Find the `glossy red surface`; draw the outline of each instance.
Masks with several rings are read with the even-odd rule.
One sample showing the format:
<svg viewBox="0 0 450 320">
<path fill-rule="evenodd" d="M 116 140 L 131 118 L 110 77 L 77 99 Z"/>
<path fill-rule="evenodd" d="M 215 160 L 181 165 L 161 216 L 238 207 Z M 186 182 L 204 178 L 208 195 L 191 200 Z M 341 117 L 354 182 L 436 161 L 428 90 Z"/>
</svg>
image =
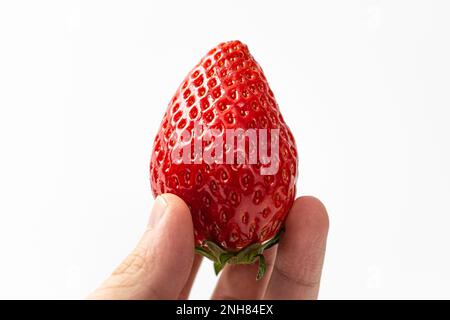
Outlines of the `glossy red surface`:
<svg viewBox="0 0 450 320">
<path fill-rule="evenodd" d="M 294 139 L 282 116 L 262 70 L 249 52 L 248 47 L 237 40 L 221 44 L 210 51 L 188 75 L 182 83 L 171 101 L 163 118 L 159 132 L 155 139 L 150 168 L 152 192 L 155 196 L 164 193 L 172 193 L 181 197 L 190 207 L 195 230 L 195 238 L 198 245 L 205 239 L 213 241 L 229 251 L 235 251 L 256 242 L 262 242 L 271 238 L 278 232 L 294 200 L 297 175 L 297 153 Z M 204 163 L 182 164 L 173 163 L 171 155 L 172 151 L 183 146 L 183 141 L 170 139 L 174 133 L 193 132 L 195 122 L 202 124 L 206 128 L 218 129 L 223 136 L 226 129 L 241 128 L 245 130 L 251 128 L 279 129 L 279 171 L 273 175 L 260 175 L 261 163 L 251 164 L 209 164 Z M 202 141 L 203 150 L 208 150 L 208 142 Z"/>
</svg>

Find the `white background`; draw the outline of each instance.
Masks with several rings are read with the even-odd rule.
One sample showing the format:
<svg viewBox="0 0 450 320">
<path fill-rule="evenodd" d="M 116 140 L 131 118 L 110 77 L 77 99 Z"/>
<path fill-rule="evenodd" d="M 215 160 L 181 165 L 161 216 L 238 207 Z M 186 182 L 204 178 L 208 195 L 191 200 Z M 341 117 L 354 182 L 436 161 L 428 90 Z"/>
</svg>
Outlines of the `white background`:
<svg viewBox="0 0 450 320">
<path fill-rule="evenodd" d="M 237 39 L 246 43 L 265 71 L 282 111 L 296 138 L 300 156 L 299 194 L 311 194 L 321 198 L 329 210 L 331 226 L 320 298 L 450 298 L 450 143 L 450 89 L 449 2 L 445 1 L 178 1 L 0 1 L 0 7 L 0 298 L 82 298 L 100 283 L 134 246 L 144 229 L 152 203 L 148 169 L 152 143 L 167 104 L 184 76 L 210 48 L 223 41 Z M 192 294 L 192 298 L 208 298 L 215 281 L 211 263 L 204 263 Z"/>
</svg>

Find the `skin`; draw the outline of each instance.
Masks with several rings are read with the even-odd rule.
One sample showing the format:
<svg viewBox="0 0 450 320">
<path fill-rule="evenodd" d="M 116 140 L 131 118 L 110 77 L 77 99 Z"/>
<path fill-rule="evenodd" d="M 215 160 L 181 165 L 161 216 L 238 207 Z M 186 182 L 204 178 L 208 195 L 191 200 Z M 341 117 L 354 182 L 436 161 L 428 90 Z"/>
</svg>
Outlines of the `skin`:
<svg viewBox="0 0 450 320">
<path fill-rule="evenodd" d="M 193 227 L 188 207 L 179 197 L 171 194 L 165 194 L 157 197 L 145 232 L 137 246 L 113 273 L 87 298 L 94 299 L 187 299 L 202 259 L 193 252 L 194 242 Z M 325 206 L 315 197 L 304 196 L 297 199 L 290 211 L 285 224 L 285 230 L 279 243 L 265 252 L 267 270 L 263 279 L 256 281 L 255 277 L 257 270 L 257 265 L 227 265 L 221 273 L 211 299 L 317 299 L 324 258 L 329 222 Z"/>
</svg>

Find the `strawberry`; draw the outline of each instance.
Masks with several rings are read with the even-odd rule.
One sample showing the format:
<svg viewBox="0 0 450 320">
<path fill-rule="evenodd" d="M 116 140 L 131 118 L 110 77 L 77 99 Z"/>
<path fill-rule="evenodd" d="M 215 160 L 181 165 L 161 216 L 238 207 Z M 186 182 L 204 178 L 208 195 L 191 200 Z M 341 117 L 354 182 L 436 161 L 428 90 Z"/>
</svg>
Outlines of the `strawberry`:
<svg viewBox="0 0 450 320">
<path fill-rule="evenodd" d="M 297 172 L 297 153 L 294 138 L 285 122 L 261 68 L 251 55 L 246 45 L 237 40 L 220 44 L 208 52 L 186 77 L 170 102 L 155 140 L 150 167 L 152 192 L 154 196 L 164 193 L 173 193 L 182 198 L 189 206 L 193 220 L 196 251 L 214 261 L 216 273 L 220 271 L 226 263 L 259 263 L 258 279 L 263 276 L 265 269 L 263 251 L 277 242 L 285 219 L 295 197 Z M 250 132 L 266 132 L 266 136 L 246 134 Z M 236 147 L 239 136 L 246 144 Z M 261 154 L 262 144 L 266 140 L 266 153 Z M 227 140 L 230 133 L 237 133 L 232 140 Z"/>
</svg>

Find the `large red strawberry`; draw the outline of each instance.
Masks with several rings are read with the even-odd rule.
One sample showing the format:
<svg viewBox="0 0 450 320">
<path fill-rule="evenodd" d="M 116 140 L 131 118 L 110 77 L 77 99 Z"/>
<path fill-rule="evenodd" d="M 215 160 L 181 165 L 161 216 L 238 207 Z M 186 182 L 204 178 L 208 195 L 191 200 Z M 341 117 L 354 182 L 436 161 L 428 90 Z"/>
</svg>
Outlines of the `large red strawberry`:
<svg viewBox="0 0 450 320">
<path fill-rule="evenodd" d="M 214 261 L 217 274 L 226 263 L 252 263 L 259 261 L 258 280 L 265 273 L 263 251 L 277 242 L 283 223 L 295 197 L 297 172 L 297 153 L 294 139 L 282 116 L 262 70 L 250 53 L 246 45 L 237 40 L 220 44 L 209 52 L 190 72 L 177 90 L 168 107 L 155 140 L 150 167 L 152 189 L 154 196 L 164 193 L 175 193 L 188 204 L 192 215 L 197 252 Z M 260 136 L 251 142 L 252 135 L 242 135 L 247 144 L 239 149 L 238 142 L 226 145 L 229 129 L 258 130 L 267 132 L 267 153 L 272 155 L 272 163 L 268 165 L 267 158 L 259 157 L 255 163 L 254 158 L 265 139 Z M 275 165 L 276 171 L 262 173 L 270 165 Z M 214 162 L 206 161 L 206 151 L 214 157 Z M 234 162 L 228 162 L 227 151 L 234 157 Z M 278 150 L 270 142 L 278 141 Z M 220 150 L 223 156 L 220 162 Z M 219 148 L 214 147 L 222 142 Z"/>
</svg>

